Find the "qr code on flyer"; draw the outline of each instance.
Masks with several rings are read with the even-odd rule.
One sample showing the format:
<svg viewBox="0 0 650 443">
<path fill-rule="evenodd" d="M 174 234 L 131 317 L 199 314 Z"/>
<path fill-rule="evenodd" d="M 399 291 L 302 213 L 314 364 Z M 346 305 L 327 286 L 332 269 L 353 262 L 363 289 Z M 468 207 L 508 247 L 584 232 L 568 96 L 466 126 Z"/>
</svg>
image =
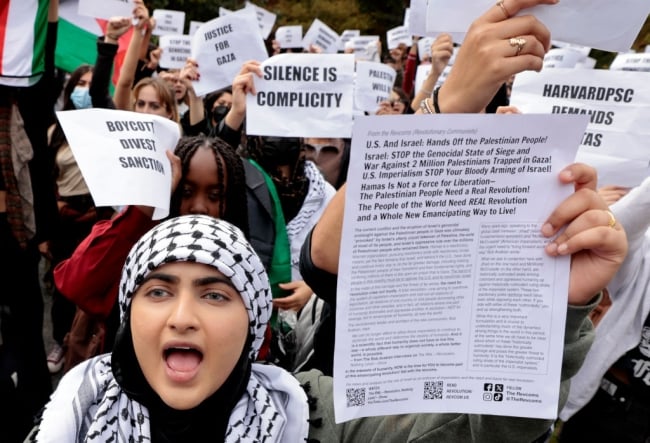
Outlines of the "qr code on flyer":
<svg viewBox="0 0 650 443">
<path fill-rule="evenodd" d="M 365 405 L 366 392 L 366 388 L 346 388 L 347 407 L 361 406 Z"/>
<path fill-rule="evenodd" d="M 423 397 L 425 400 L 438 399 L 443 399 L 443 393 L 444 381 L 428 381 L 424 383 L 424 392 Z"/>
</svg>

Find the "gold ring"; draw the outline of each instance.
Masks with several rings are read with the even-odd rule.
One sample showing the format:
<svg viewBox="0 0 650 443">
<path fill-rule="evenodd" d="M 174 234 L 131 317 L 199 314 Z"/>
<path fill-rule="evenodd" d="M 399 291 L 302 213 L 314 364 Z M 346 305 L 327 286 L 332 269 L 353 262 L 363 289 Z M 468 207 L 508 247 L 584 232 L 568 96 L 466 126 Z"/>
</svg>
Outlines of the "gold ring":
<svg viewBox="0 0 650 443">
<path fill-rule="evenodd" d="M 608 224 L 608 225 L 610 228 L 614 228 L 617 223 L 616 219 L 614 215 L 611 211 L 607 210 L 606 212 L 608 213 L 610 218 Z"/>
<path fill-rule="evenodd" d="M 509 19 L 511 16 L 511 15 L 507 9 L 504 4 L 504 0 L 498 0 L 496 3 L 496 5 L 500 7 L 505 17 L 505 19 Z"/>
<path fill-rule="evenodd" d="M 511 47 L 516 47 L 517 49 L 516 54 L 514 55 L 519 55 L 521 52 L 523 48 L 526 43 L 525 39 L 520 37 L 518 38 L 514 38 L 514 37 L 509 39 L 509 43 Z"/>
</svg>

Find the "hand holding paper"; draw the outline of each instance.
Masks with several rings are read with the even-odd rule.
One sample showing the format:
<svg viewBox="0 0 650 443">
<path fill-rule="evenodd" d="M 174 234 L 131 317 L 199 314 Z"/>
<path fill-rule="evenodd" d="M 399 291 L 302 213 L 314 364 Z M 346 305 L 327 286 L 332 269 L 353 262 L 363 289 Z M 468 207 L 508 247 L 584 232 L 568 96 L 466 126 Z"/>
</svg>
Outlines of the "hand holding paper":
<svg viewBox="0 0 650 443">
<path fill-rule="evenodd" d="M 445 113 L 481 112 L 493 97 L 501 85 L 513 75 L 526 70 L 541 70 L 544 56 L 550 45 L 550 34 L 547 28 L 538 20 L 533 17 L 514 17 L 521 10 L 539 4 L 554 4 L 558 0 L 508 0 L 508 10 L 513 18 L 505 19 L 503 10 L 497 5 L 493 6 L 470 26 L 463 44 L 460 49 L 450 73 L 440 90 L 439 96 L 440 110 Z M 526 36 L 521 51 L 511 45 L 509 39 Z"/>
<path fill-rule="evenodd" d="M 571 305 L 585 305 L 599 292 L 603 289 L 614 276 L 625 258 L 627 251 L 627 244 L 624 230 L 609 211 L 608 205 L 596 191 L 597 176 L 595 168 L 582 164 L 573 164 L 561 172 L 559 178 L 563 184 L 573 183 L 576 191 L 556 208 L 547 220 L 542 229 L 543 236 L 550 237 L 554 235 L 565 225 L 567 229 L 546 246 L 546 251 L 550 256 L 568 255 L 572 256 L 568 300 Z"/>
<path fill-rule="evenodd" d="M 233 103 L 231 109 L 225 117 L 225 123 L 231 128 L 236 129 L 240 128 L 246 115 L 246 97 L 249 93 L 255 96 L 256 92 L 253 76 L 262 77 L 261 63 L 254 60 L 245 62 L 238 75 L 234 78 L 232 86 Z"/>
</svg>

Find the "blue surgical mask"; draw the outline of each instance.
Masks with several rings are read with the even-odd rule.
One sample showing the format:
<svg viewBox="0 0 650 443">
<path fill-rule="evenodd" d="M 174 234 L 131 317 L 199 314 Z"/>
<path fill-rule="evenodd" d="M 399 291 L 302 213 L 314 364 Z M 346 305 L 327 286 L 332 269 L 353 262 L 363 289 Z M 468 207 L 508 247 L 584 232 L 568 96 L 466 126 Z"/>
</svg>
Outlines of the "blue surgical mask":
<svg viewBox="0 0 650 443">
<path fill-rule="evenodd" d="M 92 108 L 92 103 L 91 98 L 89 92 L 89 88 L 79 87 L 79 86 L 74 88 L 73 92 L 71 94 L 70 98 L 74 105 L 76 109 L 83 109 Z"/>
</svg>

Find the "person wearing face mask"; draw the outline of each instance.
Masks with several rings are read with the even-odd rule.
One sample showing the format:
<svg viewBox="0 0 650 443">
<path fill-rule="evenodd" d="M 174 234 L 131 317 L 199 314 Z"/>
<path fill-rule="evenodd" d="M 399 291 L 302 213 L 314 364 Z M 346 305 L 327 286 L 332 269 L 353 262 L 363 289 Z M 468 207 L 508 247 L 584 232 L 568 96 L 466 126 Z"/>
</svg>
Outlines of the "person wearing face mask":
<svg viewBox="0 0 650 443">
<path fill-rule="evenodd" d="M 233 100 L 231 87 L 227 87 L 206 96 L 205 105 L 206 109 L 210 109 L 210 123 L 212 128 L 215 128 L 225 117 L 232 106 Z"/>
<path fill-rule="evenodd" d="M 184 67 L 178 75 L 185 85 L 189 99 L 189 111 L 184 114 L 181 123 L 183 127 L 184 134 L 189 135 L 196 135 L 203 134 L 222 138 L 221 133 L 223 126 L 221 123 L 231 108 L 233 102 L 232 89 L 228 87 L 219 90 L 208 94 L 203 99 L 196 97 L 192 83 L 200 77 L 197 64 L 195 60 L 188 58 Z"/>
<path fill-rule="evenodd" d="M 52 269 L 60 262 L 69 257 L 77 246 L 89 233 L 94 223 L 99 220 L 110 218 L 113 212 L 112 208 L 96 208 L 88 188 L 58 120 L 49 130 L 49 146 L 54 156 L 54 178 L 56 185 L 57 204 L 59 212 L 59 220 L 51 244 L 52 259 L 51 264 Z M 51 312 L 51 318 L 53 327 L 52 334 L 55 343 L 47 356 L 48 369 L 52 373 L 60 372 L 64 364 L 64 340 L 71 326 L 76 309 L 76 305 L 68 300 L 54 287 Z M 92 107 L 90 90 L 94 69 L 88 65 L 82 65 L 71 74 L 63 92 L 63 110 L 87 109 Z"/>
</svg>

